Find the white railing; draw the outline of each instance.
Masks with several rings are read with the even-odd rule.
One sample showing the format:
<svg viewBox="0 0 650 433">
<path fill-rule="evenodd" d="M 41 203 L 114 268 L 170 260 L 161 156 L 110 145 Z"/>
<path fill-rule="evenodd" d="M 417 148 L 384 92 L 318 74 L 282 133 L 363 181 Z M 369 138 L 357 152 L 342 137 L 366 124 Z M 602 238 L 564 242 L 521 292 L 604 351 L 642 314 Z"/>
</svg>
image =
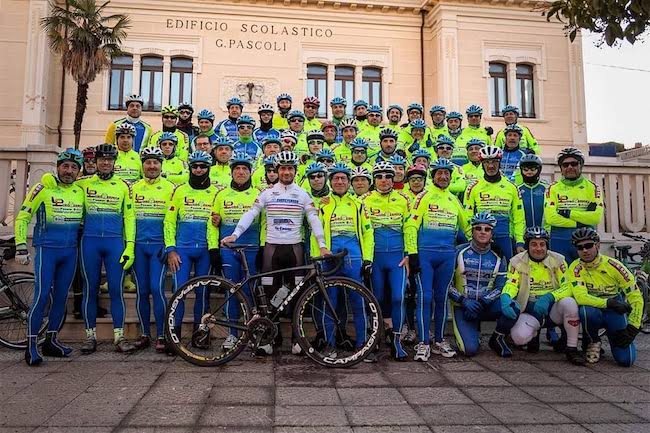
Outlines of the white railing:
<svg viewBox="0 0 650 433">
<path fill-rule="evenodd" d="M 18 211 L 24 199 L 26 191 L 25 187 L 28 183 L 29 166 L 27 152 L 13 151 L 0 151 L 0 236 L 10 236 L 13 232 L 13 228 L 14 218 Z"/>
</svg>

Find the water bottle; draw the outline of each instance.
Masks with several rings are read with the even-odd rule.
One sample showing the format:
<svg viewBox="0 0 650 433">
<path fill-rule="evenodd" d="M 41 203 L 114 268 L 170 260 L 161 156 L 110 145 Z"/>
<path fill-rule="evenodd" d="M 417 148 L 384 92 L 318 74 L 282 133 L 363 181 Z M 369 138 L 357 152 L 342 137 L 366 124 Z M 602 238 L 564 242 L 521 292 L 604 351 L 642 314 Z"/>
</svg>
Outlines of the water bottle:
<svg viewBox="0 0 650 433">
<path fill-rule="evenodd" d="M 273 297 L 270 302 L 273 307 L 278 308 L 282 303 L 289 293 L 289 288 L 284 285 L 282 285 L 278 290 Z"/>
</svg>

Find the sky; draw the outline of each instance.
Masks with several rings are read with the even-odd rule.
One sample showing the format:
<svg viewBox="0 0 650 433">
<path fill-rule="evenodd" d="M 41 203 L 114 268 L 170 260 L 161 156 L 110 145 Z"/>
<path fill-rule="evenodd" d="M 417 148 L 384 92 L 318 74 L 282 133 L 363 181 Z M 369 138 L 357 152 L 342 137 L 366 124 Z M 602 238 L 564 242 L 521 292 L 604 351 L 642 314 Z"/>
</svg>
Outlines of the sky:
<svg viewBox="0 0 650 433">
<path fill-rule="evenodd" d="M 647 107 L 650 103 L 650 37 L 645 36 L 646 42 L 636 42 L 633 46 L 626 41 L 618 47 L 596 47 L 598 37 L 592 34 L 583 33 L 583 52 L 587 125 L 588 142 L 593 143 L 610 141 L 623 142 L 628 148 L 633 147 L 635 142 L 650 144 L 649 111 Z"/>
</svg>

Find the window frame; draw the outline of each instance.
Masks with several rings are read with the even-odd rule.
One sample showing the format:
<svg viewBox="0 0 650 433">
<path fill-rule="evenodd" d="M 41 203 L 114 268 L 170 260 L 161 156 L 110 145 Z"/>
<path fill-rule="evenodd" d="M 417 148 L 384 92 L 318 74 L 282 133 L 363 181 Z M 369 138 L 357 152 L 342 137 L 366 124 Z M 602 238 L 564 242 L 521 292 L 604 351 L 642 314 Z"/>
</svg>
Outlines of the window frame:
<svg viewBox="0 0 650 433">
<path fill-rule="evenodd" d="M 152 54 L 141 55 L 140 64 L 140 95 L 143 99 L 144 103 L 141 111 L 152 112 L 160 112 L 164 103 L 163 99 L 164 73 L 164 57 Z M 155 81 L 154 77 L 156 72 L 160 72 L 161 76 L 161 86 L 160 90 L 161 94 L 161 107 L 157 109 L 156 108 L 153 96 L 155 91 Z M 151 73 L 151 77 L 149 81 L 149 87 L 146 94 L 143 91 L 142 87 L 143 79 L 143 75 L 146 71 Z M 145 66 L 145 59 L 155 59 L 160 60 L 160 66 Z"/>
<path fill-rule="evenodd" d="M 346 115 L 353 115 L 353 103 L 355 99 L 355 68 L 353 65 L 343 64 L 335 65 L 334 72 L 334 95 L 339 96 L 347 100 Z M 339 69 L 343 69 L 343 68 L 351 70 L 352 72 L 351 76 L 347 75 L 339 75 Z M 336 83 L 341 81 L 341 95 L 336 95 Z M 348 82 L 352 84 L 352 95 L 347 95 L 346 87 Z"/>
<path fill-rule="evenodd" d="M 535 73 L 535 69 L 534 65 L 527 63 L 517 63 L 515 68 L 516 74 L 515 79 L 516 87 L 519 89 L 520 97 L 517 103 L 520 108 L 520 118 L 536 118 L 535 107 L 535 83 L 534 79 Z M 531 97 L 530 105 L 532 108 L 532 113 L 525 111 L 527 104 L 525 93 L 526 84 L 526 80 L 530 80 L 531 90 L 530 98 Z M 519 67 L 521 66 L 528 68 L 530 72 L 528 73 L 519 73 Z"/>
<path fill-rule="evenodd" d="M 194 79 L 193 75 L 194 65 L 194 61 L 191 57 L 185 56 L 174 56 L 170 58 L 170 69 L 169 92 L 169 105 L 178 105 L 184 102 L 188 102 L 191 104 L 193 100 L 192 88 Z M 178 96 L 178 104 L 171 104 L 174 97 L 172 91 L 174 73 L 179 73 Z M 190 75 L 189 79 L 191 80 L 190 85 L 190 94 L 188 99 L 184 93 L 184 82 L 186 78 L 186 74 Z M 191 67 L 179 66 L 174 66 L 174 60 L 183 60 L 191 62 Z"/>
<path fill-rule="evenodd" d="M 364 97 L 363 92 L 363 87 L 365 83 L 369 83 L 369 89 L 367 99 L 365 99 L 369 105 L 375 105 L 382 106 L 383 91 L 382 86 L 383 72 L 382 68 L 374 66 L 368 66 L 362 68 L 362 97 Z M 379 90 L 378 94 L 379 96 L 379 101 L 374 101 L 372 89 L 374 83 L 377 83 Z M 378 72 L 379 76 L 377 77 L 366 76 L 366 71 L 374 71 Z"/>
<path fill-rule="evenodd" d="M 328 91 L 329 93 L 328 84 L 328 66 L 320 63 L 311 63 L 307 65 L 307 89 L 309 89 L 309 82 L 314 81 L 314 94 L 310 95 L 308 91 L 306 96 L 315 96 L 322 102 L 317 113 L 317 117 L 323 119 L 327 118 L 328 114 Z M 324 73 L 313 73 L 309 71 L 309 67 L 319 67 L 324 69 Z M 325 95 L 320 95 L 319 88 L 319 82 L 321 81 L 325 82 Z M 322 108 L 325 112 L 320 112 Z"/>
<path fill-rule="evenodd" d="M 491 100 L 494 104 L 495 111 L 491 110 L 490 116 L 495 117 L 503 117 L 499 107 L 507 105 L 509 100 L 508 77 L 508 64 L 501 61 L 490 61 L 488 64 L 488 70 L 490 85 L 493 89 L 492 93 L 490 96 Z M 499 87 L 497 84 L 499 79 L 503 79 L 505 84 L 505 99 L 502 104 L 499 95 Z M 492 72 L 492 65 L 497 65 L 503 67 L 503 72 Z"/>
<path fill-rule="evenodd" d="M 125 79 L 125 75 L 127 71 L 131 71 L 131 83 L 133 83 L 133 75 L 134 57 L 132 54 L 124 53 L 124 54 L 112 57 L 109 71 L 108 82 L 108 110 L 114 111 L 125 109 L 124 105 L 125 97 L 132 92 L 132 89 L 124 89 Z M 111 104 L 111 96 L 113 89 L 113 71 L 119 71 L 118 100 L 117 106 L 113 107 Z M 130 65 L 114 63 L 114 58 L 127 57 L 131 59 Z"/>
</svg>

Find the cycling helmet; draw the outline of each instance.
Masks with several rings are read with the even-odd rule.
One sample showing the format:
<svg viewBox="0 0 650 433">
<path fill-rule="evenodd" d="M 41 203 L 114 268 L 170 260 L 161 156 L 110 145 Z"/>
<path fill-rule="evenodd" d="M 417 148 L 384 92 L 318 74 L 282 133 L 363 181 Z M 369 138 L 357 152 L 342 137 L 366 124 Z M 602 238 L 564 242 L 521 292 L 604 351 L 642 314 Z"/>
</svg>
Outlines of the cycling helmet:
<svg viewBox="0 0 650 433">
<path fill-rule="evenodd" d="M 353 104 L 353 108 L 361 107 L 365 107 L 368 108 L 368 103 L 364 100 L 360 100 L 362 99 L 355 101 Z"/>
<path fill-rule="evenodd" d="M 203 151 L 198 150 L 191 153 L 188 158 L 188 163 L 191 167 L 192 164 L 203 163 L 210 165 L 212 164 L 212 157 L 207 153 Z"/>
<path fill-rule="evenodd" d="M 585 241 L 589 241 L 600 242 L 600 237 L 596 230 L 590 227 L 583 227 L 576 229 L 573 233 L 571 237 L 572 244 L 575 245 L 580 242 Z"/>
<path fill-rule="evenodd" d="M 429 160 L 431 160 L 432 155 L 431 154 L 428 150 L 421 148 L 419 148 L 411 154 L 412 160 L 413 161 L 420 157 L 424 157 L 428 159 Z"/>
<path fill-rule="evenodd" d="M 117 126 L 115 130 L 115 136 L 116 138 L 121 135 L 129 135 L 133 137 L 137 136 L 136 135 L 136 129 L 134 125 L 129 122 L 123 122 Z"/>
<path fill-rule="evenodd" d="M 567 147 L 560 151 L 557 156 L 557 161 L 558 165 L 562 163 L 563 160 L 568 157 L 572 157 L 580 161 L 580 164 L 584 164 L 584 155 L 579 149 L 571 147 Z"/>
<path fill-rule="evenodd" d="M 251 169 L 253 165 L 253 161 L 251 157 L 245 152 L 235 152 L 232 156 L 229 162 L 229 165 L 231 169 L 239 165 L 244 165 Z"/>
<path fill-rule="evenodd" d="M 292 103 L 292 97 L 287 93 L 280 93 L 276 98 L 276 103 L 278 103 L 283 100 L 286 100 Z"/>
<path fill-rule="evenodd" d="M 500 160 L 502 159 L 503 153 L 501 149 L 495 146 L 489 145 L 480 149 L 479 160 L 482 161 L 497 159 Z"/>
<path fill-rule="evenodd" d="M 286 139 L 288 138 L 294 141 L 294 144 L 297 144 L 298 140 L 296 133 L 290 130 L 285 130 L 281 133 L 280 138 L 282 140 Z"/>
<path fill-rule="evenodd" d="M 411 130 L 416 129 L 426 129 L 426 122 L 422 119 L 416 119 L 411 122 L 410 121 Z"/>
<path fill-rule="evenodd" d="M 444 106 L 440 105 L 433 105 L 430 109 L 430 114 L 434 114 L 436 112 L 442 112 L 443 114 L 446 113 L 446 109 Z"/>
<path fill-rule="evenodd" d="M 447 113 L 446 118 L 447 120 L 452 119 L 457 119 L 462 121 L 463 120 L 463 116 L 460 112 L 454 111 Z"/>
<path fill-rule="evenodd" d="M 215 148 L 221 146 L 227 146 L 234 149 L 234 144 L 230 138 L 226 136 L 218 136 L 214 142 L 212 143 Z"/>
<path fill-rule="evenodd" d="M 165 157 L 162 151 L 159 147 L 146 147 L 141 150 L 140 154 L 140 158 L 142 162 L 148 159 L 155 159 L 161 162 L 165 159 Z"/>
<path fill-rule="evenodd" d="M 287 120 L 298 117 L 303 119 L 304 122 L 305 117 L 304 113 L 302 111 L 298 110 L 291 110 L 287 115 Z"/>
<path fill-rule="evenodd" d="M 131 102 L 137 102 L 141 104 L 141 105 L 145 105 L 143 99 L 140 95 L 134 94 L 125 97 L 125 99 L 124 103 L 126 108 L 128 108 L 128 107 Z"/>
<path fill-rule="evenodd" d="M 520 138 L 523 134 L 523 130 L 516 124 L 509 124 L 511 125 L 507 125 L 504 129 L 504 134 L 506 134 L 509 132 L 514 132 L 518 134 L 519 134 Z"/>
<path fill-rule="evenodd" d="M 324 132 L 326 128 L 331 127 L 335 129 L 336 132 L 337 130 L 337 126 L 330 120 L 324 120 L 321 127 L 321 131 L 323 131 Z"/>
<path fill-rule="evenodd" d="M 116 147 L 112 145 L 107 143 L 104 143 L 97 146 L 95 154 L 96 158 L 105 157 L 111 158 L 115 159 L 117 156 L 117 151 Z"/>
<path fill-rule="evenodd" d="M 334 161 L 336 160 L 335 154 L 332 150 L 328 148 L 325 148 L 316 154 L 316 160 L 318 161 L 322 159 L 330 159 Z"/>
<path fill-rule="evenodd" d="M 255 127 L 256 121 L 251 116 L 244 114 L 239 117 L 236 122 L 237 126 L 244 125 L 250 125 L 254 127 Z"/>
<path fill-rule="evenodd" d="M 432 163 L 430 167 L 432 175 L 435 175 L 436 171 L 440 169 L 444 169 L 449 171 L 450 175 L 452 173 L 454 169 L 454 165 L 449 159 L 443 158 L 439 158 L 436 162 Z"/>
<path fill-rule="evenodd" d="M 481 211 L 474 215 L 470 220 L 470 225 L 473 227 L 480 224 L 487 224 L 493 228 L 496 226 L 497 222 L 496 218 L 488 211 Z"/>
<path fill-rule="evenodd" d="M 179 111 L 183 109 L 187 109 L 187 110 L 191 111 L 192 115 L 194 113 L 194 109 L 192 105 L 188 102 L 182 102 L 177 108 L 178 112 Z"/>
<path fill-rule="evenodd" d="M 265 157 L 264 156 L 263 163 L 264 167 L 275 166 L 275 155 L 276 154 Z"/>
<path fill-rule="evenodd" d="M 392 164 L 393 166 L 400 165 L 406 167 L 407 165 L 407 160 L 402 156 L 396 153 L 389 158 L 388 162 Z"/>
<path fill-rule="evenodd" d="M 406 179 L 408 180 L 411 176 L 416 175 L 426 176 L 426 168 L 421 164 L 416 164 L 410 167 L 409 167 L 407 171 L 406 172 Z"/>
<path fill-rule="evenodd" d="M 291 166 L 296 167 L 298 164 L 298 157 L 294 152 L 290 151 L 283 151 L 275 155 L 275 166 Z"/>
<path fill-rule="evenodd" d="M 339 128 L 340 128 L 342 132 L 345 128 L 352 127 L 358 132 L 358 128 L 356 120 L 353 118 L 345 118 L 341 120 L 339 124 Z"/>
<path fill-rule="evenodd" d="M 311 176 L 309 175 L 321 172 L 319 173 L 324 173 L 328 172 L 324 164 L 317 162 L 312 162 L 312 163 L 308 165 L 305 172 L 305 176 Z"/>
<path fill-rule="evenodd" d="M 168 106 L 164 106 L 161 110 L 161 116 L 170 115 L 170 114 L 175 116 L 178 117 L 178 112 L 177 108 L 171 105 L 166 105 Z"/>
<path fill-rule="evenodd" d="M 466 108 L 466 115 L 472 115 L 477 114 L 482 115 L 482 107 L 481 107 L 478 105 L 473 104 Z"/>
<path fill-rule="evenodd" d="M 370 105 L 368 108 L 368 113 L 374 113 L 382 115 L 383 111 L 381 106 L 377 105 Z"/>
<path fill-rule="evenodd" d="M 91 146 L 86 148 L 82 151 L 83 158 L 85 161 L 94 160 L 96 156 L 96 150 L 95 146 Z"/>
<path fill-rule="evenodd" d="M 231 97 L 226 103 L 227 108 L 230 108 L 230 106 L 237 105 L 242 109 L 243 109 L 244 103 L 237 97 Z"/>
<path fill-rule="evenodd" d="M 262 143 L 262 148 L 268 144 L 275 143 L 281 146 L 282 143 L 278 135 L 270 135 L 265 138 Z"/>
<path fill-rule="evenodd" d="M 397 132 L 390 128 L 385 128 L 380 131 L 380 141 L 384 139 L 385 138 L 392 138 L 396 140 L 398 135 Z"/>
<path fill-rule="evenodd" d="M 351 180 L 355 179 L 357 177 L 364 177 L 368 179 L 370 181 L 372 181 L 372 176 L 370 172 L 367 168 L 362 166 L 357 166 L 359 167 L 356 167 L 351 170 L 351 174 L 350 176 Z"/>
<path fill-rule="evenodd" d="M 62 163 L 66 161 L 70 161 L 76 164 L 80 169 L 83 164 L 84 158 L 83 154 L 78 150 L 71 148 L 67 148 L 58 154 L 57 159 L 57 166 Z"/>
<path fill-rule="evenodd" d="M 518 116 L 520 115 L 520 112 L 518 107 L 511 105 L 506 105 L 501 111 L 502 116 L 509 112 L 513 112 L 514 113 Z"/>
<path fill-rule="evenodd" d="M 158 139 L 157 142 L 158 145 L 163 142 L 166 141 L 171 141 L 176 145 L 178 142 L 178 138 L 174 133 L 168 132 L 163 132 Z"/>
<path fill-rule="evenodd" d="M 529 227 L 525 230 L 524 236 L 524 240 L 527 246 L 530 240 L 535 239 L 543 239 L 548 243 L 550 239 L 550 235 L 543 227 L 537 226 Z"/>
<path fill-rule="evenodd" d="M 197 120 L 208 120 L 212 122 L 214 122 L 215 118 L 215 116 L 211 111 L 206 109 L 202 109 L 197 115 Z"/>
<path fill-rule="evenodd" d="M 391 163 L 387 161 L 378 161 L 373 167 L 372 174 L 374 178 L 377 174 L 384 173 L 385 173 L 389 174 L 393 176 L 395 175 L 395 169 L 392 163 Z"/>
<path fill-rule="evenodd" d="M 334 174 L 341 173 L 345 174 L 348 178 L 349 180 L 351 176 L 351 171 L 347 164 L 346 164 L 342 162 L 338 162 L 328 168 L 328 176 L 331 180 Z"/>
<path fill-rule="evenodd" d="M 312 130 L 307 133 L 307 139 L 306 137 L 307 142 L 314 140 L 319 140 L 324 141 L 325 137 L 322 131 L 318 130 Z"/>
<path fill-rule="evenodd" d="M 310 96 L 303 99 L 303 105 L 313 105 L 317 107 L 321 106 L 320 105 L 320 101 L 317 97 L 313 96 Z"/>
<path fill-rule="evenodd" d="M 275 111 L 273 107 L 269 104 L 263 103 L 264 104 L 260 104 L 260 105 L 257 112 L 258 112 L 258 114 L 265 112 L 267 112 L 274 113 Z"/>
<path fill-rule="evenodd" d="M 541 168 L 543 164 L 541 158 L 538 156 L 534 154 L 527 154 L 523 156 L 522 156 L 519 162 L 520 166 L 520 167 L 533 165 L 537 166 Z"/>
<path fill-rule="evenodd" d="M 449 145 L 455 148 L 455 144 L 452 138 L 444 134 L 439 134 L 436 140 L 436 146 L 435 144 L 436 149 L 440 146 L 445 145 Z"/>
<path fill-rule="evenodd" d="M 352 149 L 356 148 L 360 148 L 367 149 L 368 147 L 368 141 L 362 138 L 356 138 L 351 142 L 350 146 Z"/>
<path fill-rule="evenodd" d="M 400 105 L 396 104 L 392 104 L 387 107 L 387 112 L 386 110 L 387 116 L 390 111 L 390 110 L 395 109 L 399 111 L 400 115 L 403 115 L 403 109 Z"/>
<path fill-rule="evenodd" d="M 337 105 L 342 105 L 347 106 L 347 102 L 345 98 L 339 97 L 334 97 L 330 102 L 330 106 Z"/>
<path fill-rule="evenodd" d="M 417 110 L 421 112 L 419 113 L 423 113 L 424 108 L 423 108 L 422 104 L 416 103 L 415 102 L 408 105 L 406 110 L 407 114 L 411 111 L 413 110 Z"/>
<path fill-rule="evenodd" d="M 484 141 L 477 138 L 473 138 L 469 140 L 466 145 L 466 148 L 476 145 L 480 146 L 482 148 L 486 146 L 486 144 Z"/>
</svg>

